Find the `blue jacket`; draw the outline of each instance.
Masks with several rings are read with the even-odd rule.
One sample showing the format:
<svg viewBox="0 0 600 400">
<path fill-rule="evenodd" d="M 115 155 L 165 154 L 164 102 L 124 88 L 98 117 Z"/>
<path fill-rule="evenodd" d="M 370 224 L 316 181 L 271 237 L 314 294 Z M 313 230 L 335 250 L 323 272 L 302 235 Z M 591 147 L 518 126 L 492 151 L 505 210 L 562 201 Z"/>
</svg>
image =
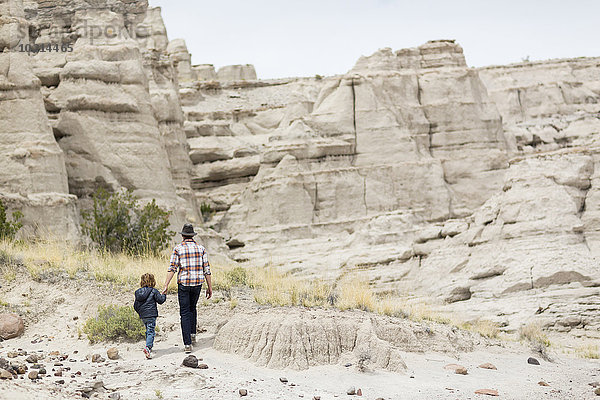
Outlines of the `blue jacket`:
<svg viewBox="0 0 600 400">
<path fill-rule="evenodd" d="M 157 303 L 162 305 L 166 300 L 166 295 L 161 294 L 157 289 L 149 287 L 143 287 L 136 290 L 135 295 L 134 310 L 139 314 L 140 318 L 148 318 L 157 317 L 158 315 Z"/>
</svg>

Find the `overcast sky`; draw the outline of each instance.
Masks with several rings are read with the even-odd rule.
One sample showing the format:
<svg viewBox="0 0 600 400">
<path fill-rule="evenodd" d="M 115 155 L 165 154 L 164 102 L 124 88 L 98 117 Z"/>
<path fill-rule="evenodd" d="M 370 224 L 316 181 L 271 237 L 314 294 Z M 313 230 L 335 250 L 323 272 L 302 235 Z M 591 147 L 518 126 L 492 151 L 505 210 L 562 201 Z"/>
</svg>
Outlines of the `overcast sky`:
<svg viewBox="0 0 600 400">
<path fill-rule="evenodd" d="M 530 60 L 583 56 L 600 56 L 600 1 L 594 0 L 363 0 L 148 0 L 152 6 L 160 6 L 170 39 L 185 38 L 194 64 L 210 63 L 218 67 L 231 64 L 254 64 L 259 78 L 328 75 L 343 73 L 350 69 L 361 55 L 370 55 L 379 48 L 386 47 L 397 49 L 417 46 L 431 39 L 456 39 L 463 47 L 469 66 L 480 66 L 518 62 L 528 56 Z"/>
</svg>

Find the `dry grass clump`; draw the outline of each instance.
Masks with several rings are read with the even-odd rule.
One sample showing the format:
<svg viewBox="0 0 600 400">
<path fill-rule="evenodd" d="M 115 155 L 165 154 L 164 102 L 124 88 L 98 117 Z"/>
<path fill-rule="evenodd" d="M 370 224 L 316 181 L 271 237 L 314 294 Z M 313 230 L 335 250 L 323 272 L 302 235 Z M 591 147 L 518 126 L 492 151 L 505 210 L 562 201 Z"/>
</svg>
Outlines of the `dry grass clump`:
<svg viewBox="0 0 600 400">
<path fill-rule="evenodd" d="M 519 331 L 519 336 L 520 340 L 525 340 L 529 342 L 534 345 L 541 345 L 544 347 L 550 347 L 551 343 L 546 335 L 542 330 L 541 326 L 537 323 L 529 323 L 529 324 L 522 326 Z"/>
<path fill-rule="evenodd" d="M 157 282 L 157 287 L 161 289 L 166 275 L 169 263 L 169 253 L 165 252 L 155 255 L 151 253 L 137 256 L 120 253 L 113 253 L 97 250 L 80 248 L 72 244 L 56 240 L 38 240 L 30 242 L 0 240 L 0 253 L 12 259 L 19 260 L 34 279 L 38 279 L 47 274 L 65 272 L 73 279 L 79 274 L 90 276 L 99 281 L 107 281 L 127 285 L 137 286 L 141 275 L 145 273 L 151 273 L 155 275 Z M 220 257 L 211 257 L 211 267 L 215 272 L 217 284 L 228 277 L 220 272 L 222 261 Z M 3 266 L 0 259 L 0 271 L 4 275 L 13 273 L 11 269 Z M 177 285 L 176 279 L 172 279 L 168 292 L 175 292 Z"/>
<path fill-rule="evenodd" d="M 599 348 L 597 345 L 587 344 L 576 348 L 575 351 L 578 356 L 582 358 L 589 359 L 600 359 L 600 355 Z"/>
<path fill-rule="evenodd" d="M 473 323 L 463 323 L 458 326 L 465 330 L 467 330 L 478 333 L 485 337 L 494 339 L 498 338 L 500 334 L 500 330 L 498 324 L 488 320 L 478 320 Z"/>
</svg>

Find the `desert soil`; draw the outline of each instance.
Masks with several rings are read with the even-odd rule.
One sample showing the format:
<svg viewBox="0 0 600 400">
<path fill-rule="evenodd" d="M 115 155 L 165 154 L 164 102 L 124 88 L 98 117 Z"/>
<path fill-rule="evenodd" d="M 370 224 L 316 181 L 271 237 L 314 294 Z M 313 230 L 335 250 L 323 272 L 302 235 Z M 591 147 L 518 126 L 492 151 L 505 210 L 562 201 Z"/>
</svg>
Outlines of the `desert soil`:
<svg viewBox="0 0 600 400">
<path fill-rule="evenodd" d="M 98 305 L 109 303 L 124 305 L 133 303 L 132 291 L 110 285 L 87 281 L 58 278 L 51 282 L 37 282 L 27 279 L 19 280 L 3 287 L 3 300 L 25 312 L 26 330 L 23 337 L 0 342 L 0 357 L 6 358 L 9 352 L 21 350 L 46 357 L 40 361 L 48 372 L 42 379 L 31 381 L 25 373 L 17 380 L 0 380 L 0 399 L 61 399 L 82 398 L 81 389 L 100 380 L 102 384 L 89 394 L 92 398 L 151 399 L 240 399 L 239 389 L 247 389 L 247 399 L 313 399 L 315 395 L 323 399 L 482 399 L 494 397 L 474 393 L 479 389 L 495 389 L 501 399 L 588 399 L 597 398 L 590 383 L 600 380 L 600 361 L 575 358 L 550 350 L 551 362 L 545 360 L 520 343 L 500 340 L 493 345 L 478 346 L 475 351 L 457 354 L 433 353 L 402 353 L 409 369 L 403 374 L 377 370 L 362 372 L 342 358 L 339 364 L 312 367 L 307 370 L 274 370 L 261 367 L 236 355 L 222 353 L 211 348 L 218 327 L 232 315 L 257 306 L 247 299 L 231 311 L 227 301 L 199 308 L 205 318 L 214 315 L 215 324 L 199 335 L 193 354 L 208 365 L 208 369 L 193 369 L 182 366 L 183 353 L 176 296 L 170 295 L 159 311 L 158 325 L 160 329 L 155 344 L 155 358 L 147 361 L 142 353 L 143 341 L 91 344 L 77 331 L 88 317 L 94 315 Z M 460 375 L 443 368 L 450 363 L 457 363 L 467 368 L 468 375 Z M 110 361 L 105 350 L 114 346 L 119 350 L 120 359 Z M 362 397 L 347 395 L 349 387 L 361 388 Z M 107 361 L 97 363 L 85 358 L 100 353 Z M 482 363 L 493 363 L 498 370 L 477 368 Z M 526 360 L 533 355 L 542 365 L 529 365 Z M 8 360 L 25 363 L 26 354 Z M 50 352 L 57 352 L 68 357 L 61 361 Z M 53 376 L 61 367 L 63 376 Z M 550 386 L 539 386 L 540 381 L 546 382 Z M 287 378 L 287 383 L 280 382 L 281 377 Z"/>
</svg>

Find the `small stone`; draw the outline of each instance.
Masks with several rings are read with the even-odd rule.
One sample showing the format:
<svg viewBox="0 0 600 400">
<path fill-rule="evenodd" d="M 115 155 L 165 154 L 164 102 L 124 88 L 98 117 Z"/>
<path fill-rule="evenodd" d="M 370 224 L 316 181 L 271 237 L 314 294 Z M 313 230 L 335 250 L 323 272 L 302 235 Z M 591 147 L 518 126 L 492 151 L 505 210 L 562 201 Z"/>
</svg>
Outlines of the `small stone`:
<svg viewBox="0 0 600 400">
<path fill-rule="evenodd" d="M 544 381 L 540 381 L 539 380 L 538 385 L 543 386 L 550 386 L 549 384 Z"/>
<path fill-rule="evenodd" d="M 190 355 L 186 357 L 185 357 L 182 363 L 184 366 L 192 368 L 197 368 L 198 366 L 198 360 L 194 355 Z"/>
<path fill-rule="evenodd" d="M 101 363 L 105 361 L 105 359 L 99 354 L 96 354 L 92 355 L 91 361 L 94 363 Z"/>
<path fill-rule="evenodd" d="M 207 364 L 201 363 L 203 364 L 198 364 L 198 368 L 201 369 L 207 369 L 209 368 Z"/>
<path fill-rule="evenodd" d="M 321 400 L 321 397 L 319 396 L 313 396 L 313 400 Z"/>
<path fill-rule="evenodd" d="M 280 382 L 285 383 L 289 382 L 288 381 L 288 379 L 284 377 L 281 377 L 279 378 Z"/>
<path fill-rule="evenodd" d="M 0 358 L 0 369 L 8 369 L 10 364 L 9 361 L 3 358 Z"/>
<path fill-rule="evenodd" d="M 18 352 L 12 351 L 10 352 L 8 352 L 7 355 L 8 358 L 14 358 L 18 357 Z"/>
<path fill-rule="evenodd" d="M 357 396 L 362 396 L 362 390 L 359 388 L 356 393 Z"/>
<path fill-rule="evenodd" d="M 63 373 L 62 370 L 62 368 L 58 368 L 60 369 L 58 370 L 54 373 L 54 376 L 61 377 Z"/>
<path fill-rule="evenodd" d="M 58 384 L 63 384 L 66 382 L 62 379 L 55 382 Z"/>
<path fill-rule="evenodd" d="M 116 393 L 111 393 L 109 396 L 110 399 L 113 400 L 120 400 L 121 398 L 121 396 L 119 392 L 114 392 Z"/>
<path fill-rule="evenodd" d="M 455 374 L 467 375 L 468 373 L 467 369 L 464 367 L 460 367 L 456 369 L 455 370 Z"/>
<path fill-rule="evenodd" d="M 107 355 L 110 360 L 115 360 L 119 358 L 119 353 L 117 348 L 116 347 L 112 347 L 107 350 Z"/>
<path fill-rule="evenodd" d="M 539 361 L 536 359 L 532 357 L 529 357 L 527 361 L 529 364 L 536 365 L 540 365 Z"/>
<path fill-rule="evenodd" d="M 480 368 L 484 369 L 497 370 L 496 366 L 490 363 L 486 363 L 479 365 L 479 369 Z"/>
<path fill-rule="evenodd" d="M 343 366 L 348 367 L 352 366 L 352 363 L 347 363 Z"/>
<path fill-rule="evenodd" d="M 33 354 L 32 354 L 28 356 L 25 361 L 29 363 L 30 363 L 34 364 L 38 362 L 38 358 L 37 355 Z"/>
<path fill-rule="evenodd" d="M 45 375 L 47 372 L 45 368 L 40 368 L 38 372 L 41 375 Z"/>
<path fill-rule="evenodd" d="M 25 374 L 28 368 L 26 365 L 19 365 L 15 368 L 14 368 L 17 373 L 17 374 L 21 375 Z"/>
<path fill-rule="evenodd" d="M 248 393 L 246 389 L 239 389 L 239 392 L 240 396 L 246 396 Z"/>
<path fill-rule="evenodd" d="M 497 390 L 489 389 L 479 389 L 474 392 L 475 394 L 479 394 L 493 396 L 499 396 L 499 395 Z"/>
<path fill-rule="evenodd" d="M 596 388 L 594 391 L 595 394 L 599 396 L 600 396 L 600 388 Z"/>
<path fill-rule="evenodd" d="M 13 379 L 13 374 L 8 371 L 4 369 L 1 369 L 0 372 L 0 379 Z"/>
<path fill-rule="evenodd" d="M 348 388 L 346 393 L 349 395 L 354 395 L 356 394 L 356 390 L 355 387 L 352 387 Z"/>
<path fill-rule="evenodd" d="M 38 379 L 38 371 L 34 370 L 33 370 L 29 372 L 28 377 L 29 379 L 33 380 Z"/>
</svg>

